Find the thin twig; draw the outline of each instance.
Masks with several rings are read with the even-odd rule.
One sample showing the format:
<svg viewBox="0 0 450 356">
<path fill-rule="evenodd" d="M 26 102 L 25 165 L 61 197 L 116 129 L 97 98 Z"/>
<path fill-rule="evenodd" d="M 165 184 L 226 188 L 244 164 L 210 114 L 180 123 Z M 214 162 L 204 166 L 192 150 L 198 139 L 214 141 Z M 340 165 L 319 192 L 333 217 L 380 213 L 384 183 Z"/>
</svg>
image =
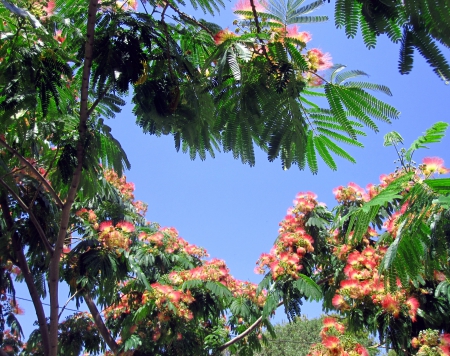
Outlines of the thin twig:
<svg viewBox="0 0 450 356">
<path fill-rule="evenodd" d="M 257 33 L 259 34 L 262 32 L 261 29 L 259 22 L 258 16 L 255 5 L 254 0 L 250 0 L 250 3 L 252 8 L 253 16 L 255 21 L 255 25 Z M 259 38 L 258 37 L 260 44 L 261 42 L 261 47 L 264 55 L 269 62 L 270 64 L 271 62 L 270 57 L 269 57 L 263 40 Z"/>
<path fill-rule="evenodd" d="M 95 108 L 97 107 L 100 102 L 109 91 L 112 85 L 112 83 L 109 83 L 103 92 L 104 93 L 101 93 L 93 103 L 89 109 L 87 115 L 90 116 Z"/>
<path fill-rule="evenodd" d="M 79 292 L 83 291 L 83 289 L 80 289 L 78 290 L 69 298 L 61 309 L 61 310 L 58 316 L 58 320 L 60 318 L 63 312 L 69 303 Z"/>
<path fill-rule="evenodd" d="M 331 83 L 321 76 L 316 73 L 315 71 L 309 70 L 310 71 L 306 71 L 316 76 L 320 79 L 328 84 L 333 84 Z"/>
<path fill-rule="evenodd" d="M 304 114 L 306 119 L 307 120 L 309 125 L 314 133 L 317 135 L 317 133 L 314 126 L 313 125 L 307 113 L 305 108 L 304 107 L 300 101 L 299 103 L 300 107 Z"/>
<path fill-rule="evenodd" d="M 213 33 L 204 25 L 203 24 L 187 14 L 178 9 L 177 7 L 168 2 L 166 2 L 166 4 L 181 16 L 190 21 L 194 23 L 198 26 L 202 28 L 204 30 L 212 37 L 214 37 L 214 33 Z"/>
</svg>

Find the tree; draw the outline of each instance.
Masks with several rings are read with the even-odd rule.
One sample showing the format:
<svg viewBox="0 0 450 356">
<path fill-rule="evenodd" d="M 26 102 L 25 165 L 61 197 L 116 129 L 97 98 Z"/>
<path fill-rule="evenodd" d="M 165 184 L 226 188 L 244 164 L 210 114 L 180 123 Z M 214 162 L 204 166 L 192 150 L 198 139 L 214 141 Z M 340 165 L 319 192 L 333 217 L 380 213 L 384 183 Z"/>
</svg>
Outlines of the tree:
<svg viewBox="0 0 450 356">
<path fill-rule="evenodd" d="M 257 355 L 266 356 L 307 356 L 312 345 L 322 342 L 320 336 L 324 322 L 324 317 L 309 320 L 305 317 L 301 318 L 296 318 L 294 323 L 284 323 L 280 325 L 275 325 L 274 330 L 277 338 L 268 338 L 268 342 Z M 358 334 L 358 342 L 367 348 L 374 345 L 367 332 L 360 331 Z M 377 349 L 369 349 L 372 356 L 378 355 L 379 353 Z M 350 339 L 355 336 L 348 335 Z"/>
<path fill-rule="evenodd" d="M 118 194 L 102 176 L 104 167 L 112 168 L 120 175 L 129 165 L 125 154 L 102 119 L 114 116 L 124 103 L 123 98 L 132 86 L 137 122 L 149 134 L 173 134 L 176 148 L 204 158 L 206 151 L 213 153 L 220 145 L 247 163 L 254 164 L 253 144 L 267 150 L 270 160 L 281 156 L 285 168 L 296 162 L 303 169 L 307 163 L 313 172 L 317 171 L 316 151 L 333 170 L 337 167 L 330 153 L 352 160 L 332 139 L 355 145 L 362 125 L 377 130 L 372 117 L 385 121 L 398 116 L 398 111 L 366 92 L 365 88 L 391 94 L 386 87 L 363 82 L 347 82 L 350 78 L 364 73 L 356 71 L 333 75 L 325 85 L 325 95 L 331 107 L 323 109 L 303 96 L 307 94 L 316 95 L 313 78 L 323 78 L 317 71 L 330 65 L 324 54 L 312 49 L 305 53 L 305 41 L 287 31 L 267 13 L 257 13 L 254 1 L 249 4 L 255 20 L 243 19 L 241 25 L 248 32 L 240 36 L 219 34 L 213 42 L 215 26 L 192 18 L 172 2 L 150 2 L 142 5 L 143 12 L 136 12 L 137 2 L 106 2 L 90 1 L 87 10 L 86 3 L 74 0 L 62 3 L 21 0 L 14 3 L 2 0 L 0 29 L 5 40 L 0 47 L 1 185 L 3 278 L 5 290 L 14 291 L 9 264 L 17 266 L 30 292 L 38 319 L 41 347 L 45 355 L 57 355 L 59 346 L 59 282 L 70 269 L 63 258 L 74 227 L 84 233 L 76 214 L 80 205 L 100 207 L 99 201 L 107 201 Z M 111 261 L 100 270 L 105 277 L 120 267 L 123 274 L 133 267 L 131 260 L 118 259 L 117 266 Z M 220 6 L 220 2 L 199 1 L 192 4 L 210 12 Z M 50 299 L 50 316 L 48 321 L 40 301 L 47 293 L 46 283 Z M 94 291 L 82 285 L 83 298 L 91 307 L 90 296 Z M 115 223 L 116 211 L 108 211 L 104 216 Z M 98 329 L 107 343 L 113 344 L 104 334 L 100 322 L 96 320 Z M 173 13 L 174 23 L 167 22 L 169 8 Z M 103 245 L 108 261 L 111 252 Z"/>
<path fill-rule="evenodd" d="M 267 274 L 259 287 L 269 289 L 266 304 L 268 315 L 279 300 L 283 300 L 286 310 L 291 318 L 299 314 L 302 296 L 307 295 L 319 298 L 323 295 L 325 310 L 336 310 L 349 321 L 349 327 L 354 330 L 366 325 L 370 332 L 377 333 L 386 347 L 400 354 L 415 353 L 414 348 L 419 348 L 419 355 L 431 348 L 435 354 L 443 355 L 448 353 L 448 324 L 445 317 L 449 308 L 447 275 L 449 211 L 448 201 L 449 179 L 431 179 L 434 174 L 450 173 L 439 158 L 428 158 L 417 167 L 412 160 L 413 152 L 431 143 L 438 142 L 448 127 L 448 123 L 436 123 L 411 145 L 409 149 L 399 151 L 400 168 L 388 175 L 382 175 L 380 185 L 368 184 L 367 191 L 354 183 L 336 188 L 333 192 L 339 204 L 332 213 L 318 203 L 314 193 L 299 193 L 285 220 L 280 223 L 280 234 L 270 254 L 263 254 L 258 262 L 258 272 Z M 355 344 L 347 345 L 338 326 L 323 338 L 323 345 L 312 351 L 312 355 L 331 354 L 345 350 L 357 352 Z M 397 145 L 403 140 L 398 133 L 393 132 L 385 136 L 385 145 Z"/>
</svg>

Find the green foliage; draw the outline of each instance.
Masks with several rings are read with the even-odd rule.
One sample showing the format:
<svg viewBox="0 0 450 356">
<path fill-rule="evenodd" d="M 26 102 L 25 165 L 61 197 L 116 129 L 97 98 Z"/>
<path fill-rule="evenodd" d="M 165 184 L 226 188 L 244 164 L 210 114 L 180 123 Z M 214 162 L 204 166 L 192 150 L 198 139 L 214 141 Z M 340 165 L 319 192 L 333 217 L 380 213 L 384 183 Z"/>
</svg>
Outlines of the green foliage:
<svg viewBox="0 0 450 356">
<path fill-rule="evenodd" d="M 449 124 L 445 122 L 439 122 L 432 125 L 424 134 L 414 141 L 406 152 L 405 156 L 406 160 L 411 161 L 414 151 L 420 148 L 427 148 L 427 144 L 440 142 L 440 141 L 444 136 L 446 130 Z"/>
<path fill-rule="evenodd" d="M 293 323 L 283 323 L 276 325 L 274 330 L 276 337 L 265 335 L 267 337 L 264 345 L 261 351 L 254 355 L 261 356 L 305 356 L 309 354 L 311 345 L 321 342 L 320 332 L 323 326 L 323 317 L 315 319 L 308 319 L 305 317 L 300 317 L 295 319 Z M 356 337 L 359 343 L 366 347 L 373 345 L 373 340 L 367 331 L 361 330 L 353 334 L 349 333 L 352 337 Z M 376 349 L 369 349 L 370 356 L 375 356 L 381 353 Z"/>
<path fill-rule="evenodd" d="M 393 43 L 400 43 L 400 55 L 398 67 L 401 74 L 406 74 L 412 71 L 414 50 L 417 50 L 422 55 L 433 70 L 441 79 L 447 82 L 450 80 L 450 66 L 446 57 L 442 52 L 442 46 L 446 51 L 450 45 L 450 9 L 448 0 L 444 0 L 437 3 L 430 0 L 407 0 L 403 2 L 398 0 L 387 2 L 359 0 L 336 0 L 335 9 L 335 23 L 337 28 L 344 28 L 348 37 L 352 38 L 356 36 L 358 27 L 360 27 L 365 44 L 369 48 L 374 48 L 376 44 L 376 37 L 385 33 Z"/>
<path fill-rule="evenodd" d="M 294 24 L 324 22 L 328 20 L 328 16 L 304 16 L 307 14 L 317 9 L 322 6 L 323 2 L 318 0 L 306 5 L 302 5 L 306 0 L 289 0 L 286 2 L 282 2 L 278 0 L 270 0 L 262 4 L 271 16 L 270 18 L 279 22 L 280 23 L 288 25 Z"/>
</svg>

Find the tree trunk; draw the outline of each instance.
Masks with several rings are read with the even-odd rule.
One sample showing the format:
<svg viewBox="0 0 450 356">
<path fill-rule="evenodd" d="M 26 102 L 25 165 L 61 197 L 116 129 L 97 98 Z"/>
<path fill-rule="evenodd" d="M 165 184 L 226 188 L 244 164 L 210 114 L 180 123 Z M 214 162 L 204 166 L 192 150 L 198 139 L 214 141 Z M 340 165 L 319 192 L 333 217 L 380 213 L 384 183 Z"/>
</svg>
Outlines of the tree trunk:
<svg viewBox="0 0 450 356">
<path fill-rule="evenodd" d="M 58 317 L 59 313 L 58 290 L 60 260 L 62 255 L 63 247 L 67 234 L 68 227 L 71 209 L 76 196 L 81 178 L 83 163 L 83 158 L 85 154 L 85 150 L 84 145 L 87 132 L 88 108 L 88 96 L 94 39 L 96 18 L 99 0 L 89 0 L 88 17 L 85 51 L 80 102 L 79 140 L 77 146 L 77 166 L 74 172 L 71 183 L 62 212 L 58 236 L 54 250 L 54 255 L 50 262 L 49 274 L 50 308 L 50 351 L 49 356 L 57 356 L 58 350 Z"/>
</svg>

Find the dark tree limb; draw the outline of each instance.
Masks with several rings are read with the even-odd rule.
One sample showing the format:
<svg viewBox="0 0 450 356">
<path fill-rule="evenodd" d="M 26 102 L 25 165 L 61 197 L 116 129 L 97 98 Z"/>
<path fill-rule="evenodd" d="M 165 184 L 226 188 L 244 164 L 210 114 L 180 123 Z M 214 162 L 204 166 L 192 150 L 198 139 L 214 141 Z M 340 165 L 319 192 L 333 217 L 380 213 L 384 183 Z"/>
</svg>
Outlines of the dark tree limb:
<svg viewBox="0 0 450 356">
<path fill-rule="evenodd" d="M 31 273 L 25 256 L 23 251 L 23 247 L 16 231 L 12 232 L 12 243 L 16 259 L 15 264 L 19 267 L 21 271 L 29 291 L 36 313 L 38 320 L 39 328 L 41 335 L 44 352 L 47 356 L 49 353 L 49 336 L 46 318 L 42 303 Z M 11 232 L 14 228 L 14 223 L 9 208 L 7 200 L 4 194 L 0 194 L 0 202 L 2 213 L 8 229 Z"/>
<path fill-rule="evenodd" d="M 95 303 L 88 292 L 83 295 L 89 310 L 93 317 L 95 323 L 102 337 L 108 346 L 114 354 L 117 354 L 119 350 L 119 346 L 113 338 L 106 327 L 100 314 Z"/>
</svg>

